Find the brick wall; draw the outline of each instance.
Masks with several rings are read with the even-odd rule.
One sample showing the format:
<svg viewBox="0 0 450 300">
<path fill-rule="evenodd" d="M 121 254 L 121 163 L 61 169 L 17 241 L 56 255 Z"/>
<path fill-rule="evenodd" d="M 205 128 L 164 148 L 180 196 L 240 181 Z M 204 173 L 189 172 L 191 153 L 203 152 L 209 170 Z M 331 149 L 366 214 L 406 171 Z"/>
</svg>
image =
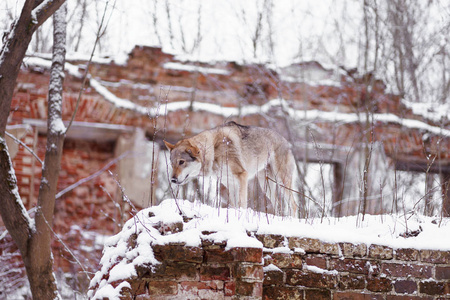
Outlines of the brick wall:
<svg viewBox="0 0 450 300">
<path fill-rule="evenodd" d="M 233 298 L 260 299 L 263 291 L 263 279 L 262 248 L 234 248 L 226 250 L 226 243 L 218 244 L 212 243 L 207 240 L 203 240 L 201 247 L 186 247 L 180 244 L 168 245 L 159 245 L 153 246 L 154 255 L 162 263 L 156 266 L 141 266 L 136 268 L 137 276 L 128 280 L 131 287 L 122 289 L 122 299 L 134 299 L 140 297 L 139 299 L 214 299 Z M 119 286 L 123 280 L 110 283 L 113 287 Z"/>
<path fill-rule="evenodd" d="M 286 238 L 290 249 L 303 249 L 302 254 L 292 253 L 277 253 L 275 246 L 284 238 L 280 236 L 262 236 L 258 238 L 265 244 L 264 257 L 264 266 L 271 264 L 278 268 L 265 268 L 263 295 L 264 299 L 288 299 L 296 295 L 301 299 L 441 299 L 448 299 L 450 291 L 450 252 L 446 251 L 407 249 L 395 249 L 386 246 L 344 243 L 328 243 L 315 239 L 296 237 Z"/>
<path fill-rule="evenodd" d="M 203 238 L 201 247 L 186 247 L 181 244 L 153 246 L 154 255 L 162 264 L 155 266 L 137 267 L 137 276 L 128 280 L 131 287 L 122 289 L 123 299 L 183 299 L 335 299 L 378 299 L 395 300 L 418 299 L 450 299 L 450 253 L 446 251 L 407 249 L 395 249 L 386 246 L 344 243 L 329 243 L 316 239 L 275 235 L 256 235 L 265 248 L 233 248 L 226 251 L 226 243 L 214 244 Z M 120 282 L 112 282 L 113 287 L 119 286 Z"/>
<path fill-rule="evenodd" d="M 132 290 L 127 294 L 130 299 L 135 294 L 145 294 L 151 297 L 156 296 L 168 297 L 173 296 L 186 299 L 192 298 L 211 299 L 217 299 L 225 296 L 244 296 L 257 299 L 262 294 L 263 280 L 262 251 L 257 248 L 235 248 L 227 251 L 224 244 L 214 244 L 204 241 L 201 247 L 185 247 L 181 245 L 171 245 L 157 246 L 153 247 L 156 258 L 163 263 L 152 272 L 145 268 L 138 268 L 138 278 L 131 282 Z"/>
</svg>

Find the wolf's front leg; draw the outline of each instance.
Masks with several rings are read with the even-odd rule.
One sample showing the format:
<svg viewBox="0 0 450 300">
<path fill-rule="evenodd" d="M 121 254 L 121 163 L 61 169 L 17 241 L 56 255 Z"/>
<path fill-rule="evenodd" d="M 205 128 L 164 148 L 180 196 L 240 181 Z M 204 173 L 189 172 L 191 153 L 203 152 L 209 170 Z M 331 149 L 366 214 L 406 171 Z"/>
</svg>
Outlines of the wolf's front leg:
<svg viewBox="0 0 450 300">
<path fill-rule="evenodd" d="M 239 183 L 237 177 L 234 176 L 229 169 L 225 168 L 224 169 L 220 174 L 219 179 L 218 177 L 219 183 L 219 184 L 223 185 L 226 189 L 223 194 L 221 192 L 222 199 L 226 204 L 227 207 L 231 207 L 235 208 L 238 207 L 239 203 Z"/>
</svg>

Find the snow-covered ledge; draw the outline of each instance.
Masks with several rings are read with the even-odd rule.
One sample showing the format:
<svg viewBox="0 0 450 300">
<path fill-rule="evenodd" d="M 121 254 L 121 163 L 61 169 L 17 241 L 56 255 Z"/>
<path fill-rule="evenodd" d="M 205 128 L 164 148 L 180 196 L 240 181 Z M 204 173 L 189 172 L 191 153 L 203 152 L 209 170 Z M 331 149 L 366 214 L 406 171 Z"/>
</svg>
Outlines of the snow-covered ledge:
<svg viewBox="0 0 450 300">
<path fill-rule="evenodd" d="M 180 200 L 166 200 L 158 206 L 144 209 L 126 223 L 122 231 L 108 240 L 105 245 L 101 268 L 92 279 L 89 294 L 89 299 L 132 299 L 136 296 L 164 299 L 181 298 L 235 298 L 244 297 L 248 299 L 307 297 L 326 299 L 342 299 L 364 294 L 377 296 L 390 295 L 422 296 L 431 299 L 449 294 L 450 288 L 450 220 L 420 217 L 374 216 L 365 216 L 364 221 L 358 216 L 337 219 L 331 218 L 299 220 L 272 216 L 250 210 L 214 208 L 199 203 Z"/>
</svg>

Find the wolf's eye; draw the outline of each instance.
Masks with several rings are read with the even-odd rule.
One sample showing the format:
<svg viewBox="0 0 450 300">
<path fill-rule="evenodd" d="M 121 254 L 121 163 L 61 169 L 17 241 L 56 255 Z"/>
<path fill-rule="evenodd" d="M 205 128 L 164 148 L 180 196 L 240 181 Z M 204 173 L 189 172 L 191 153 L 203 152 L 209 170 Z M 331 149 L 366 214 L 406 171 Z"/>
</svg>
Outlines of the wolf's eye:
<svg viewBox="0 0 450 300">
<path fill-rule="evenodd" d="M 179 160 L 179 165 L 182 165 L 186 162 L 184 160 Z"/>
</svg>

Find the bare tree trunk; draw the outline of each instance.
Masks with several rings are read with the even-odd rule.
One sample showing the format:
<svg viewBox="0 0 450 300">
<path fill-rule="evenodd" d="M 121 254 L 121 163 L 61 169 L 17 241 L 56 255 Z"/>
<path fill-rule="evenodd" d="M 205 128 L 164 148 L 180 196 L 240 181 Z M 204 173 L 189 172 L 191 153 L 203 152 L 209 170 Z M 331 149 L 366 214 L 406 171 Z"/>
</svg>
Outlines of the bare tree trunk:
<svg viewBox="0 0 450 300">
<path fill-rule="evenodd" d="M 35 299 L 52 299 L 58 297 L 55 279 L 53 275 L 53 260 L 51 251 L 52 229 L 56 191 L 60 167 L 61 156 L 65 133 L 65 128 L 62 122 L 61 116 L 62 100 L 62 89 L 64 73 L 66 34 L 66 6 L 64 5 L 54 13 L 54 26 L 53 37 L 54 41 L 53 50 L 53 55 L 49 87 L 47 131 L 47 144 L 37 205 L 35 220 L 36 232 L 33 234 L 29 244 L 31 255 L 24 257 L 24 261 L 33 296 Z"/>
<path fill-rule="evenodd" d="M 0 213 L 7 229 L 20 250 L 29 279 L 34 299 L 54 299 L 59 297 L 52 268 L 52 256 L 50 251 L 51 221 L 53 216 L 54 196 L 52 205 L 43 200 L 39 200 L 35 223 L 29 216 L 20 198 L 17 187 L 17 182 L 15 174 L 5 141 L 5 131 L 16 81 L 22 61 L 32 36 L 36 29 L 60 7 L 64 0 L 47 1 L 29 0 L 24 3 L 20 18 L 15 21 L 7 35 L 0 53 L 0 196 Z M 47 181 L 43 180 L 43 184 L 53 185 L 51 181 L 52 176 L 44 175 L 48 177 Z M 54 163 L 48 162 L 47 168 L 51 167 Z M 48 106 L 52 106 L 50 100 Z"/>
</svg>

